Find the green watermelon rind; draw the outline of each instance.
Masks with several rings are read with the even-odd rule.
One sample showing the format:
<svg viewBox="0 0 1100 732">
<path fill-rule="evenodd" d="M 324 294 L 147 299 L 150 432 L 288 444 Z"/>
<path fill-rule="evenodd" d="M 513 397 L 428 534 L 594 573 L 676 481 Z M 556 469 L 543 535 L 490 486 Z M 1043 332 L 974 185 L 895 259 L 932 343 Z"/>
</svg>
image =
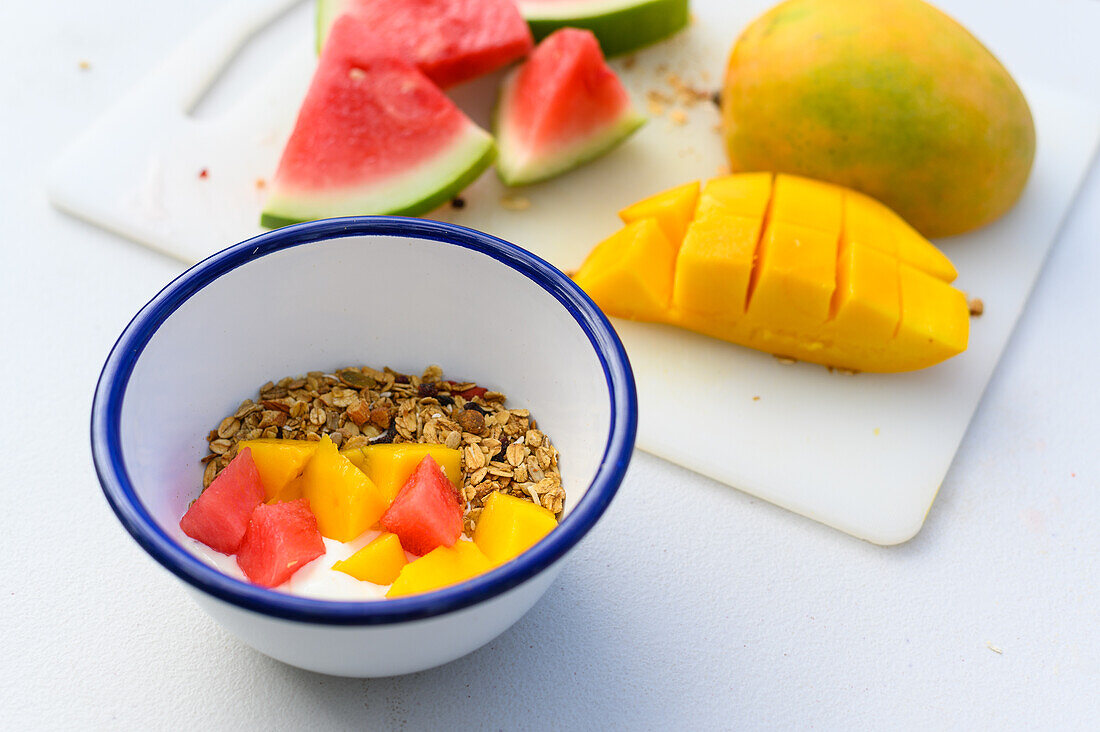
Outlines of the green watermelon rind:
<svg viewBox="0 0 1100 732">
<path fill-rule="evenodd" d="M 525 156 L 514 146 L 513 137 L 504 121 L 505 112 L 508 107 L 511 90 L 519 69 L 513 71 L 503 83 L 501 92 L 493 112 L 493 132 L 497 140 L 498 156 L 496 162 L 496 171 L 499 179 L 506 185 L 511 187 L 527 185 L 549 179 L 573 169 L 609 152 L 625 141 L 648 120 L 632 107 L 626 108 L 618 120 L 608 126 L 597 135 L 583 140 L 571 149 L 545 156 L 541 159 L 522 163 L 514 162 Z"/>
<path fill-rule="evenodd" d="M 414 171 L 375 181 L 360 188 L 343 188 L 337 191 L 287 194 L 277 190 L 272 193 L 261 215 L 261 227 L 275 228 L 317 219 L 357 215 L 393 215 L 416 216 L 430 211 L 451 200 L 483 173 L 495 160 L 497 151 L 494 140 L 484 131 L 471 122 L 461 138 L 432 160 L 418 163 Z"/>
<path fill-rule="evenodd" d="M 320 54 L 331 27 L 339 15 L 343 13 L 351 0 L 316 0 L 315 5 L 315 53 Z"/>
<path fill-rule="evenodd" d="M 669 37 L 688 25 L 690 18 L 688 0 L 598 0 L 591 2 L 580 0 L 575 3 L 564 2 L 549 4 L 544 8 L 520 3 L 520 8 L 537 42 L 564 26 L 590 30 L 596 35 L 605 57 L 621 55 Z"/>
</svg>

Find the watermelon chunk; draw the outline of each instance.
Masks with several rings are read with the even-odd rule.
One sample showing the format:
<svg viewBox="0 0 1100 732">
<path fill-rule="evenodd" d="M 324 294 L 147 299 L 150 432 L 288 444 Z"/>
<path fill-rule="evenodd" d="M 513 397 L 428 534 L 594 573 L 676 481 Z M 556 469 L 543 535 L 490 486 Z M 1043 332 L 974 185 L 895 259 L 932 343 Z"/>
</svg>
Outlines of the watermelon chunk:
<svg viewBox="0 0 1100 732">
<path fill-rule="evenodd" d="M 318 0 L 316 20 L 317 50 L 321 50 L 332 25 L 339 16 L 346 13 L 355 17 L 389 43 L 440 87 L 446 88 L 493 71 L 521 58 L 529 53 L 534 44 L 530 29 L 512 0 Z"/>
<path fill-rule="evenodd" d="M 334 216 L 378 214 L 414 215 L 428 211 L 449 200 L 482 173 L 496 155 L 493 139 L 458 109 L 430 80 L 399 54 L 378 41 L 369 28 L 346 14 L 336 21 L 279 164 L 260 223 L 269 227 Z"/>
<path fill-rule="evenodd" d="M 428 454 L 419 464 L 381 519 L 382 526 L 388 531 L 398 535 L 402 546 L 408 551 L 417 555 L 423 555 L 440 546 L 452 547 L 461 534 L 463 509 L 457 492 L 442 470 Z"/>
<path fill-rule="evenodd" d="M 689 20 L 688 0 L 517 0 L 520 11 L 529 24 L 536 40 L 541 40 L 560 28 L 571 27 L 590 30 L 595 34 L 604 53 L 609 57 L 629 52 L 650 44 L 675 33 L 686 26 Z"/>
<path fill-rule="evenodd" d="M 297 499 L 274 504 L 260 504 L 254 509 L 243 540 L 237 553 L 237 564 L 251 582 L 268 587 L 275 587 L 286 582 L 298 569 L 327 552 L 314 515 L 310 510 L 307 499 Z"/>
<path fill-rule="evenodd" d="M 565 28 L 550 35 L 537 47 L 528 60 L 505 80 L 494 118 L 494 128 L 499 144 L 498 176 L 508 185 L 523 185 L 555 176 L 607 152 L 625 140 L 644 123 L 644 118 L 634 110 L 630 97 L 617 76 L 606 64 L 595 36 L 589 31 Z"/>
<path fill-rule="evenodd" d="M 248 447 L 239 452 L 190 506 L 180 522 L 181 530 L 188 536 L 223 554 L 234 554 L 240 547 L 253 511 L 266 497 L 258 470 Z"/>
</svg>

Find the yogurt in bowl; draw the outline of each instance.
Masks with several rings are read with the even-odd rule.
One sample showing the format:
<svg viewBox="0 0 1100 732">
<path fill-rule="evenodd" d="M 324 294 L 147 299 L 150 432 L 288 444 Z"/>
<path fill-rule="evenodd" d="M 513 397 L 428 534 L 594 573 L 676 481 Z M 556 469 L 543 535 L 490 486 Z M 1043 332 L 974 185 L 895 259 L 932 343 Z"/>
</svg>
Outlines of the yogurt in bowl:
<svg viewBox="0 0 1100 732">
<path fill-rule="evenodd" d="M 97 387 L 92 414 L 92 454 L 103 490 L 120 521 L 150 556 L 178 577 L 197 602 L 229 631 L 263 653 L 302 668 L 345 676 L 385 676 L 422 670 L 457 658 L 483 645 L 515 622 L 545 591 L 578 541 L 595 525 L 618 489 L 633 450 L 638 403 L 629 362 L 610 324 L 588 298 L 559 271 L 524 250 L 483 233 L 443 223 L 396 217 L 356 217 L 307 223 L 273 231 L 221 251 L 179 276 L 134 317 L 109 355 Z M 560 473 L 569 495 L 559 526 L 522 556 L 467 582 L 432 592 L 378 602 L 308 598 L 249 584 L 200 558 L 178 524 L 203 477 L 197 461 L 214 418 L 230 412 L 242 397 L 272 375 L 354 363 L 386 363 L 407 372 L 438 362 L 451 374 L 468 374 L 507 391 L 510 400 L 530 408 L 564 457 Z"/>
</svg>

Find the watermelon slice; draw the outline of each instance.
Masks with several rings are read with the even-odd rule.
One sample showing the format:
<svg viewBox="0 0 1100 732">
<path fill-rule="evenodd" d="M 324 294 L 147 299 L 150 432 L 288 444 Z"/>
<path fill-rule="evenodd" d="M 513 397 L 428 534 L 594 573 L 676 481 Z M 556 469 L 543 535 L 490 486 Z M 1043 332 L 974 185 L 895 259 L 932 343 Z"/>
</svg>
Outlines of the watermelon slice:
<svg viewBox="0 0 1100 732">
<path fill-rule="evenodd" d="M 452 547 L 461 534 L 463 509 L 457 492 L 443 471 L 429 454 L 419 464 L 379 522 L 388 531 L 398 535 L 402 546 L 408 551 L 417 555 L 423 555 L 440 546 Z"/>
<path fill-rule="evenodd" d="M 342 16 L 335 24 L 278 167 L 260 224 L 272 228 L 302 221 L 343 215 L 392 214 L 414 215 L 428 211 L 449 200 L 482 173 L 496 155 L 492 138 L 464 115 L 430 80 L 395 52 L 376 42 L 369 28 L 349 16 Z"/>
<path fill-rule="evenodd" d="M 629 52 L 669 36 L 685 27 L 689 21 L 688 0 L 517 0 L 520 11 L 529 24 L 536 40 L 541 40 L 560 28 L 572 27 L 590 30 L 595 34 L 604 53 L 609 57 Z"/>
<path fill-rule="evenodd" d="M 237 553 L 237 564 L 251 582 L 268 587 L 275 587 L 285 582 L 299 569 L 326 552 L 324 542 L 317 526 L 317 521 L 305 498 L 273 504 L 260 504 L 254 509 L 243 540 Z"/>
<path fill-rule="evenodd" d="M 316 42 L 319 53 L 336 18 L 346 13 L 355 17 L 392 45 L 439 86 L 445 88 L 493 71 L 527 55 L 534 45 L 531 32 L 512 0 L 317 0 Z"/>
<path fill-rule="evenodd" d="M 523 185 L 555 176 L 607 152 L 625 140 L 645 122 L 644 118 L 634 110 L 629 95 L 618 78 L 605 62 L 596 38 L 590 31 L 567 28 L 553 33 L 538 46 L 527 61 L 505 80 L 494 116 L 494 130 L 497 135 L 500 155 L 497 164 L 498 175 L 507 185 Z"/>
<path fill-rule="evenodd" d="M 232 555 L 238 550 L 245 535 L 249 520 L 256 506 L 263 502 L 265 494 L 258 470 L 249 448 L 243 448 L 190 506 L 180 522 L 180 527 L 185 534 L 219 552 Z"/>
</svg>

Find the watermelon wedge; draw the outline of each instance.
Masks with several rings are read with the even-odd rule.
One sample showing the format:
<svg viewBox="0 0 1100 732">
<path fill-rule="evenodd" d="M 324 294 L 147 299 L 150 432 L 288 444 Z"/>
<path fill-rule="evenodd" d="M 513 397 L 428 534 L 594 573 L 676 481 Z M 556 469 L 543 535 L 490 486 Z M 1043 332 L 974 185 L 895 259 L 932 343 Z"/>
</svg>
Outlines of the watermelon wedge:
<svg viewBox="0 0 1100 732">
<path fill-rule="evenodd" d="M 319 53 L 336 18 L 346 13 L 354 16 L 393 46 L 437 84 L 445 88 L 493 71 L 521 58 L 529 53 L 534 44 L 531 32 L 512 0 L 317 0 L 316 29 L 316 45 Z"/>
<path fill-rule="evenodd" d="M 480 175 L 496 156 L 493 139 L 460 111 L 428 78 L 392 49 L 378 42 L 369 28 L 345 14 L 335 24 L 279 164 L 260 222 L 270 228 L 315 219 L 348 215 L 393 214 L 414 215 L 426 212 L 449 200 Z"/>
<path fill-rule="evenodd" d="M 560 28 L 572 27 L 590 30 L 595 34 L 604 53 L 609 57 L 629 52 L 667 37 L 685 27 L 689 21 L 688 0 L 517 0 L 520 11 L 530 26 L 536 40 L 541 40 Z"/>
<path fill-rule="evenodd" d="M 265 493 L 257 467 L 251 455 L 250 449 L 246 447 L 239 452 L 190 506 L 180 522 L 181 530 L 190 537 L 205 544 L 216 551 L 226 554 L 234 554 L 241 544 L 254 509 L 265 499 Z"/>
<path fill-rule="evenodd" d="M 494 128 L 499 146 L 498 175 L 506 185 L 523 185 L 552 177 L 610 151 L 637 130 L 646 120 L 633 109 L 629 94 L 613 71 L 608 67 L 595 37 L 590 31 L 566 28 L 550 35 L 537 47 L 528 60 L 504 81 L 494 117 Z"/>
</svg>

